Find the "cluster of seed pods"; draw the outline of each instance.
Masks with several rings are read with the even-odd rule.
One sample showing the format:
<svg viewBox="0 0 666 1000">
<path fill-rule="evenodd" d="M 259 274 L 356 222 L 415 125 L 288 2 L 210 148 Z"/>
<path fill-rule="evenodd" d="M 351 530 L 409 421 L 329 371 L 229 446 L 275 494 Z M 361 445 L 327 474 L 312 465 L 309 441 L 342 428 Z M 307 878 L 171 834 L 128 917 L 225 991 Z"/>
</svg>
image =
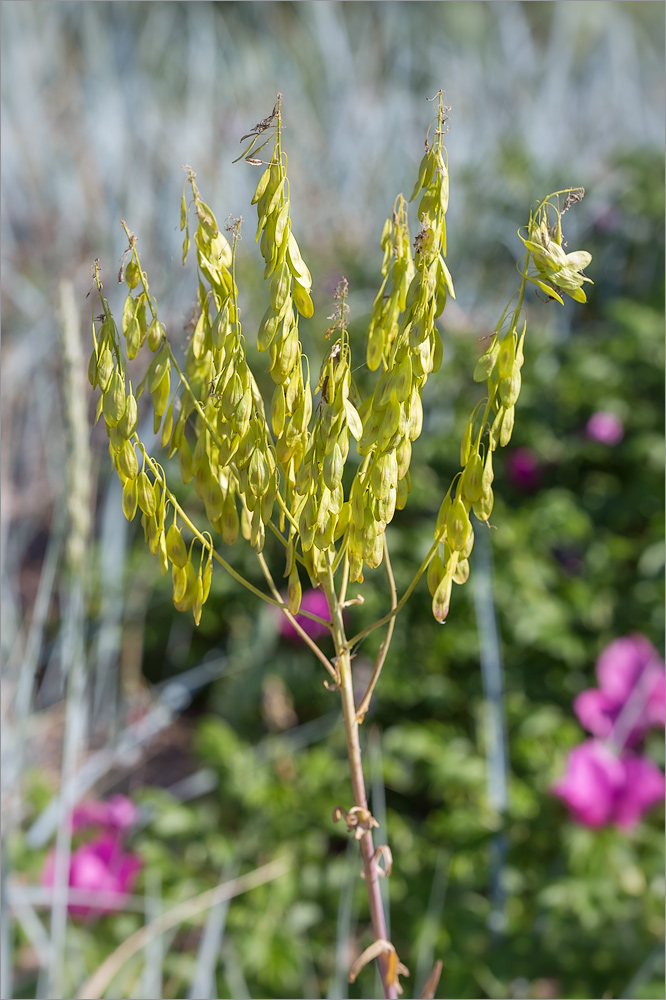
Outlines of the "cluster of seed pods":
<svg viewBox="0 0 666 1000">
<path fill-rule="evenodd" d="M 215 535 L 232 545 L 241 533 L 260 554 L 269 524 L 285 544 L 289 610 L 296 614 L 302 597 L 298 566 L 301 561 L 315 586 L 346 557 L 351 581 L 362 581 L 364 565 L 375 569 L 383 560 L 385 529 L 409 495 L 412 443 L 423 430 L 422 392 L 429 375 L 440 368 L 443 346 L 435 323 L 454 289 L 445 260 L 449 179 L 443 140 L 448 118 L 440 96 L 432 143 L 428 135 L 414 191 L 420 228 L 412 244 L 405 199 L 399 194 L 382 232 L 382 284 L 374 303 L 367 336 L 367 366 L 379 374 L 372 394 L 357 408 L 352 400 L 351 349 L 347 323 L 347 280 L 338 285 L 336 320 L 325 336 L 331 339 L 316 389 L 322 396 L 314 411 L 309 366 L 299 341 L 298 317 L 312 317 L 311 276 L 292 232 L 286 158 L 281 149 L 280 104 L 254 131 L 245 159 L 264 168 L 253 196 L 258 218 L 256 235 L 264 261 L 270 302 L 258 329 L 257 346 L 266 356 L 274 388 L 268 417 L 245 351 L 235 277 L 235 255 L 240 219 L 227 226 L 231 241 L 220 231 L 214 214 L 201 197 L 190 167 L 182 198 L 183 262 L 190 248 L 190 218 L 194 212 L 198 284 L 197 308 L 181 370 L 161 323 L 131 234 L 125 225 L 131 258 L 120 274 L 129 287 L 122 318 L 123 347 L 95 268 L 103 314 L 93 324 L 94 347 L 89 366 L 90 383 L 101 390 L 97 413 L 106 423 L 111 459 L 123 485 L 123 509 L 129 520 L 140 510 L 146 539 L 164 574 L 172 567 L 174 605 L 182 610 L 192 609 L 197 623 L 209 591 Z M 461 467 L 440 507 L 427 577 L 436 620 L 446 619 L 453 584 L 466 582 L 474 536 L 469 514 L 487 522 L 493 507 L 493 452 L 510 441 L 520 386 L 526 323 L 521 306 L 527 280 L 560 302 L 559 290 L 584 302 L 582 270 L 592 258 L 582 250 L 566 255 L 562 249 L 561 214 L 582 197 L 582 189 L 567 189 L 563 208 L 552 194 L 530 216 L 518 306 L 505 311 L 485 353 L 478 360 L 473 379 L 487 382 L 488 394 L 472 411 L 461 442 Z M 211 531 L 199 532 L 170 492 L 161 466 L 148 455 L 137 434 L 137 401 L 145 390 L 151 395 L 155 431 L 170 459 L 177 455 L 183 484 L 192 483 L 204 506 Z M 134 393 L 126 370 L 145 342 L 154 356 Z M 352 436 L 361 457 L 346 497 L 343 478 Z M 261 150 L 273 139 L 271 160 L 258 160 L 254 146 L 261 137 Z M 180 528 L 185 524 L 194 537 L 187 547 Z M 165 527 L 167 507 L 173 507 L 173 522 Z"/>
</svg>

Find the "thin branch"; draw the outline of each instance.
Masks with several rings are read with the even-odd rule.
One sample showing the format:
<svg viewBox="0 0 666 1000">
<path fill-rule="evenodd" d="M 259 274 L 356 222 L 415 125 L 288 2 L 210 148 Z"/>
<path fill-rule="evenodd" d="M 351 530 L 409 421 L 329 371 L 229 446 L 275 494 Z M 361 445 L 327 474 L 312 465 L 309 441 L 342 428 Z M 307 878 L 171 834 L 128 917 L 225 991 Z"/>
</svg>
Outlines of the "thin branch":
<svg viewBox="0 0 666 1000">
<path fill-rule="evenodd" d="M 295 628 L 299 635 L 314 653 L 337 684 L 338 679 L 336 671 L 328 659 L 292 614 L 281 599 L 271 573 L 262 553 L 256 553 L 261 567 L 270 589 L 276 598 L 276 602 L 291 624 Z M 332 630 L 332 622 L 326 622 L 317 616 L 308 614 L 312 618 Z"/>
<path fill-rule="evenodd" d="M 395 625 L 395 613 L 397 609 L 397 591 L 389 555 L 389 551 L 385 532 L 383 537 L 384 545 L 384 563 L 391 593 L 391 609 L 393 614 L 388 623 L 387 633 L 380 647 L 375 663 L 372 675 L 367 689 L 356 712 L 356 719 L 360 725 L 363 721 L 369 707 L 372 695 L 385 661 L 392 638 Z"/>
</svg>

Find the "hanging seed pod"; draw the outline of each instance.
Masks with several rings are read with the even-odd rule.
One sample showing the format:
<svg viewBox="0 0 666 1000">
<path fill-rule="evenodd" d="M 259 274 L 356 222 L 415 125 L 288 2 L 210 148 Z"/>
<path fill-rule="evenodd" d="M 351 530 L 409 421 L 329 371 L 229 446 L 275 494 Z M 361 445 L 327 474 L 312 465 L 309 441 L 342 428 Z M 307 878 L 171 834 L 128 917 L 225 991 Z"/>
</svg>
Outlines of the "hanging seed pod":
<svg viewBox="0 0 666 1000">
<path fill-rule="evenodd" d="M 273 432 L 277 438 L 281 435 L 285 425 L 286 409 L 286 400 L 284 388 L 281 384 L 277 384 L 273 393 L 271 405 L 271 421 Z"/>
<path fill-rule="evenodd" d="M 288 603 L 289 611 L 295 616 L 300 609 L 302 597 L 302 590 L 297 565 L 294 559 L 289 575 L 288 592 Z"/>
<path fill-rule="evenodd" d="M 212 549 L 209 549 L 209 554 L 203 571 L 202 584 L 202 604 L 205 604 L 209 597 L 212 580 L 212 570 L 213 558 Z"/>
<path fill-rule="evenodd" d="M 443 623 L 448 616 L 452 586 L 452 573 L 447 571 L 440 582 L 433 597 L 432 606 L 433 616 L 439 623 Z"/>
<path fill-rule="evenodd" d="M 193 473 L 193 462 L 190 447 L 186 437 L 184 435 L 178 447 L 179 465 L 182 482 L 186 485 L 191 481 Z"/>
<path fill-rule="evenodd" d="M 126 480 L 123 486 L 122 501 L 123 512 L 128 521 L 132 521 L 136 514 L 138 505 L 138 497 L 137 482 L 136 478 L 131 478 Z"/>
<path fill-rule="evenodd" d="M 286 262 L 279 265 L 276 269 L 271 282 L 269 291 L 271 307 L 279 314 L 287 299 L 292 279 L 289 270 L 288 266 Z"/>
<path fill-rule="evenodd" d="M 154 490 L 146 473 L 143 469 L 139 474 L 137 483 L 138 497 L 138 504 L 143 513 L 150 518 L 155 514 L 156 506 Z"/>
<path fill-rule="evenodd" d="M 445 568 L 438 549 L 435 553 L 428 567 L 427 574 L 427 585 L 431 596 L 434 596 L 441 582 L 445 575 Z"/>
<path fill-rule="evenodd" d="M 157 351 L 161 345 L 166 331 L 165 326 L 158 321 L 155 317 L 149 325 L 147 333 L 147 341 L 149 349 L 153 352 Z"/>
<path fill-rule="evenodd" d="M 170 391 L 170 378 L 168 370 L 157 387 L 152 393 L 154 416 L 154 433 L 156 433 L 160 425 L 160 419 L 165 411 L 168 403 Z"/>
<path fill-rule="evenodd" d="M 235 500 L 232 494 L 228 493 L 224 500 L 222 517 L 221 521 L 222 531 L 222 536 L 225 544 L 232 545 L 238 538 L 240 522 L 236 505 Z"/>
<path fill-rule="evenodd" d="M 494 334 L 491 344 L 485 352 L 481 355 L 477 361 L 474 369 L 473 378 L 474 382 L 480 382 L 485 380 L 490 377 L 494 369 L 499 355 L 500 343 L 498 336 Z"/>
<path fill-rule="evenodd" d="M 203 582 L 200 575 L 196 580 L 192 607 L 194 623 L 197 627 L 200 623 L 202 613 L 202 609 L 204 601 L 203 596 Z"/>
<path fill-rule="evenodd" d="M 479 499 L 483 490 L 482 480 L 483 474 L 483 464 L 480 455 L 477 453 L 470 457 L 464 469 L 461 481 L 461 488 L 464 495 L 471 503 Z"/>
<path fill-rule="evenodd" d="M 504 447 L 508 444 L 511 438 L 514 424 L 515 411 L 514 406 L 510 406 L 505 411 L 502 421 L 499 441 L 501 446 Z"/>
<path fill-rule="evenodd" d="M 126 479 L 131 480 L 135 479 L 138 473 L 138 464 L 134 447 L 128 439 L 123 445 L 117 456 L 118 468 L 124 475 Z"/>
<path fill-rule="evenodd" d="M 504 406 L 508 408 L 514 406 L 519 397 L 521 385 L 521 378 L 520 367 L 515 362 L 510 377 L 501 379 L 499 383 L 499 390 L 500 398 Z"/>
<path fill-rule="evenodd" d="M 125 382 L 123 376 L 116 370 L 111 377 L 107 391 L 104 393 L 103 398 L 102 410 L 107 427 L 115 427 L 121 419 L 124 413 L 126 405 L 125 386 Z"/>
<path fill-rule="evenodd" d="M 454 583 L 461 585 L 465 583 L 469 576 L 469 564 L 467 558 L 459 558 L 456 565 L 452 578 Z"/>
<path fill-rule="evenodd" d="M 330 452 L 325 456 L 323 464 L 323 471 L 324 481 L 329 490 L 335 490 L 341 481 L 344 469 L 344 464 L 340 448 L 337 442 L 336 442 Z"/>
<path fill-rule="evenodd" d="M 160 531 L 159 537 L 156 555 L 157 555 L 161 574 L 164 578 L 168 571 L 170 563 L 167 555 L 164 529 Z"/>
<path fill-rule="evenodd" d="M 468 512 L 460 496 L 457 496 L 451 505 L 446 518 L 446 529 L 448 542 L 452 550 L 458 550 L 462 548 L 466 538 L 469 522 Z"/>
<path fill-rule="evenodd" d="M 118 433 L 128 440 L 135 432 L 138 424 L 138 410 L 135 396 L 130 392 L 126 399 L 125 409 L 122 417 L 117 426 Z"/>
<path fill-rule="evenodd" d="M 184 570 L 174 567 L 173 572 L 174 578 L 176 573 L 185 573 L 185 586 L 181 597 L 176 600 L 175 587 L 174 582 L 174 605 L 178 611 L 186 611 L 191 609 L 194 603 L 197 587 L 197 577 L 192 564 L 189 560 Z"/>
<path fill-rule="evenodd" d="M 401 510 L 405 508 L 408 496 L 411 491 L 411 482 L 409 473 L 407 473 L 404 478 L 401 478 L 398 483 L 396 490 L 396 509 Z"/>
<path fill-rule="evenodd" d="M 173 602 L 177 605 L 184 597 L 187 586 L 187 575 L 185 566 L 181 567 L 174 563 L 172 567 Z M 187 566 L 187 557 L 186 564 Z"/>
<path fill-rule="evenodd" d="M 164 378 L 168 376 L 171 367 L 171 363 L 168 354 L 165 352 L 154 358 L 148 370 L 146 383 L 148 391 L 152 393 L 156 390 Z"/>
<path fill-rule="evenodd" d="M 173 522 L 166 535 L 166 548 L 167 554 L 172 563 L 177 566 L 182 568 L 186 565 L 188 557 L 187 550 L 180 531 L 177 525 Z"/>
<path fill-rule="evenodd" d="M 96 367 L 96 379 L 101 391 L 106 394 L 110 386 L 111 380 L 115 370 L 113 356 L 109 348 L 105 347 L 101 352 Z"/>
<path fill-rule="evenodd" d="M 484 521 L 488 520 L 492 512 L 494 501 L 494 497 L 492 489 L 490 487 L 482 496 L 480 499 L 473 504 L 473 510 L 475 515 L 479 520 Z"/>
<path fill-rule="evenodd" d="M 298 311 L 304 318 L 308 319 L 312 317 L 314 313 L 314 306 L 308 290 L 301 284 L 297 278 L 293 278 L 292 293 L 294 303 Z"/>
</svg>

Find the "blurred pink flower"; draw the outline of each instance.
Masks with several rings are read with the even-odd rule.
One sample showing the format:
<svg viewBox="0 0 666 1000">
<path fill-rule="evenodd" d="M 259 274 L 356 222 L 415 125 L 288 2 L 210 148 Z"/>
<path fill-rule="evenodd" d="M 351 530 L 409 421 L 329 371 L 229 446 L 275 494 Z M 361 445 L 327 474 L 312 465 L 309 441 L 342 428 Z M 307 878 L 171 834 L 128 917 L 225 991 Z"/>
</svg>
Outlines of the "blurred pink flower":
<svg viewBox="0 0 666 1000">
<path fill-rule="evenodd" d="M 138 855 L 122 852 L 118 834 L 106 832 L 90 842 L 82 845 L 71 852 L 68 886 L 76 889 L 115 895 L 116 899 L 102 899 L 92 905 L 69 904 L 68 911 L 72 915 L 87 917 L 112 912 L 120 906 L 124 898 L 132 889 L 142 862 Z M 52 849 L 48 854 L 42 874 L 42 885 L 49 886 L 54 885 L 55 867 L 55 853 Z"/>
<path fill-rule="evenodd" d="M 583 691 L 574 701 L 574 710 L 581 724 L 596 737 L 604 739 L 613 738 L 621 746 L 634 746 L 642 740 L 650 726 L 663 726 L 665 711 L 665 677 L 664 664 L 654 646 L 644 636 L 635 635 L 613 641 L 599 656 L 596 668 L 600 688 Z"/>
<path fill-rule="evenodd" d="M 330 620 L 330 614 L 326 597 L 323 591 L 319 589 L 310 589 L 303 594 L 301 602 L 301 611 L 307 611 L 326 620 Z M 299 613 L 295 616 L 297 621 L 308 635 L 315 640 L 330 633 L 328 628 L 323 625 Z M 280 635 L 292 642 L 298 644 L 303 643 L 303 640 L 291 623 L 287 619 L 284 614 L 280 611 L 279 626 Z"/>
<path fill-rule="evenodd" d="M 129 828 L 133 823 L 136 817 L 136 808 L 130 799 L 122 795 L 114 795 L 104 802 L 91 800 L 84 801 L 75 807 L 72 816 L 72 827 L 74 831 L 91 826 L 100 826 L 123 830 Z"/>
<path fill-rule="evenodd" d="M 591 439 L 610 446 L 618 444 L 622 439 L 624 435 L 624 426 L 621 420 L 613 414 L 605 411 L 598 411 L 591 416 L 586 425 L 586 435 Z"/>
<path fill-rule="evenodd" d="M 664 798 L 664 776 L 652 761 L 626 752 L 619 758 L 605 744 L 593 738 L 576 747 L 570 752 L 565 776 L 552 787 L 552 792 L 564 801 L 578 823 L 594 828 L 613 822 L 622 829 L 627 830 L 635 826 L 650 807 Z"/>
<path fill-rule="evenodd" d="M 537 488 L 541 482 L 542 471 L 537 453 L 528 447 L 520 447 L 507 456 L 506 465 L 508 477 L 512 484 L 518 489 L 529 492 Z"/>
</svg>

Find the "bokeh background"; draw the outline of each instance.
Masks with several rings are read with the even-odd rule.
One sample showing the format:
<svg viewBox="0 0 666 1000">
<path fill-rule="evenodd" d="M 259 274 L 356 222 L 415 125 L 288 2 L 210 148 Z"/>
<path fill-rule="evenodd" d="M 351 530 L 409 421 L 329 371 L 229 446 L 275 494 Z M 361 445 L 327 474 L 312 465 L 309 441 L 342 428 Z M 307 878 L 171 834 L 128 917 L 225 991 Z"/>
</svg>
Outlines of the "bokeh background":
<svg viewBox="0 0 666 1000">
<path fill-rule="evenodd" d="M 438 88 L 451 106 L 448 262 L 458 294 L 441 319 L 446 364 L 427 384 L 425 431 L 414 450 L 412 497 L 388 534 L 400 591 L 429 547 L 438 506 L 458 465 L 458 441 L 478 391 L 471 379 L 474 361 L 515 287 L 518 236 L 533 200 L 564 186 L 583 185 L 588 194 L 565 218 L 568 246 L 592 251 L 588 305 L 529 302 L 524 381 L 512 443 L 496 461 L 494 530 L 478 535 L 469 584 L 456 590 L 446 627 L 434 623 L 424 580 L 405 608 L 364 730 L 368 784 L 396 865 L 389 884 L 391 936 L 411 972 L 405 995 L 419 996 L 436 957 L 444 962 L 438 997 L 663 997 L 663 808 L 654 809 L 633 831 L 578 826 L 548 790 L 564 770 L 567 751 L 586 737 L 571 708 L 575 694 L 595 684 L 595 658 L 613 639 L 640 632 L 663 651 L 664 4 L 648 2 L 71 2 L 6 1 L 2 6 L 2 405 L 3 889 L 1 994 L 3 998 L 93 996 L 83 985 L 124 940 L 174 906 L 279 856 L 292 866 L 287 875 L 141 942 L 95 997 L 379 997 L 371 969 L 348 987 L 345 970 L 369 942 L 367 910 L 354 847 L 330 820 L 332 805 L 349 799 L 344 740 L 336 703 L 310 654 L 281 638 L 274 617 L 217 572 L 200 628 L 173 610 L 170 591 L 135 526 L 124 520 L 101 429 L 88 430 L 96 401 L 82 377 L 90 349 L 92 261 L 99 257 L 106 292 L 117 315 L 125 294 L 115 281 L 125 246 L 121 217 L 135 234 L 159 309 L 175 342 L 183 343 L 195 296 L 193 263 L 180 264 L 179 201 L 187 162 L 217 217 L 247 216 L 238 274 L 247 339 L 266 308 L 249 204 L 258 169 L 238 162 L 239 140 L 283 96 L 294 230 L 314 276 L 315 317 L 300 326 L 316 372 L 340 274 L 348 277 L 359 390 L 368 391 L 363 336 L 378 282 L 381 228 L 399 190 L 410 194 Z M 74 915 L 42 885 L 48 851 L 66 860 L 72 847 L 61 820 L 75 800 L 125 794 L 139 808 L 126 842 L 142 871 L 120 910 L 95 918 Z M 353 609 L 354 632 L 385 612 L 388 594 L 380 571 L 368 574 L 363 607 Z M 584 428 L 598 410 L 614 414 L 625 432 L 613 445 L 589 438 Z M 250 554 L 239 542 L 229 558 L 259 583 Z M 366 672 L 381 638 L 371 636 L 355 666 Z M 645 752 L 663 767 L 663 743 L 654 733 Z"/>
</svg>

